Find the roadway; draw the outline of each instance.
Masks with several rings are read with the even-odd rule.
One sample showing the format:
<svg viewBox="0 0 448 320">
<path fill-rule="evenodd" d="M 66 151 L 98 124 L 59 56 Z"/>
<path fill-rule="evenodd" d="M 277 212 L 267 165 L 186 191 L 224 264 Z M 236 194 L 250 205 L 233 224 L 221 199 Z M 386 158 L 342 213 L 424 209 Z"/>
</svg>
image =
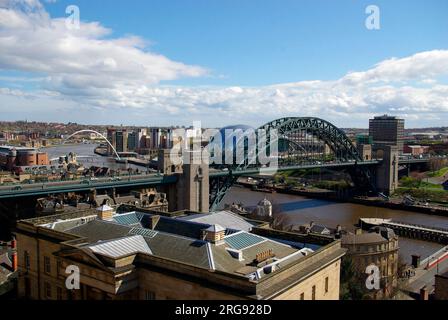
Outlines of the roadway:
<svg viewBox="0 0 448 320">
<path fill-rule="evenodd" d="M 281 172 L 293 170 L 313 169 L 320 168 L 334 168 L 356 166 L 377 165 L 381 162 L 377 160 L 373 160 L 369 161 L 357 162 L 355 161 L 343 162 L 321 163 L 294 165 L 289 166 L 273 167 L 250 168 L 237 170 L 232 171 L 232 175 L 236 176 L 240 176 L 260 174 L 273 174 L 277 172 Z M 214 169 L 210 169 L 210 177 L 221 177 L 229 175 L 229 170 L 226 169 L 222 170 Z"/>
<path fill-rule="evenodd" d="M 177 182 L 177 176 L 165 176 L 158 174 L 151 174 L 147 175 L 142 175 L 122 176 L 120 180 L 112 178 L 96 178 L 93 180 L 87 178 L 85 179 L 70 181 L 58 181 L 41 183 L 23 184 L 19 184 L 4 186 L 0 186 L 0 199 L 11 198 L 15 198 L 27 196 L 35 196 L 46 195 L 54 193 L 74 192 L 87 191 L 91 189 L 107 189 L 124 187 L 147 186 L 152 186 L 164 184 L 171 184 Z M 232 171 L 233 176 L 242 176 L 262 174 L 273 174 L 284 171 L 323 168 L 334 168 L 356 166 L 361 166 L 378 165 L 382 160 L 373 160 L 369 161 L 359 161 L 337 162 L 324 163 L 316 162 L 311 164 L 307 164 L 284 166 L 277 168 L 273 167 L 259 168 L 250 168 Z M 227 169 L 221 170 L 214 169 L 210 168 L 210 178 L 227 176 L 230 172 Z M 407 161 L 424 160 L 426 159 L 412 159 Z"/>
<path fill-rule="evenodd" d="M 145 186 L 151 186 L 174 183 L 178 180 L 176 176 L 165 176 L 158 174 L 151 174 L 149 175 L 135 175 L 105 178 L 86 178 L 82 180 L 61 181 L 57 181 L 41 183 L 25 184 L 6 186 L 0 186 L 0 199 L 21 197 L 28 196 L 33 196 L 46 195 L 54 193 L 76 192 L 85 191 L 92 189 L 97 189 L 97 190 L 126 187 Z"/>
<path fill-rule="evenodd" d="M 426 270 L 426 262 L 420 267 L 416 269 L 416 274 L 414 278 L 411 278 L 408 284 L 405 288 L 405 291 L 411 292 L 416 294 L 420 294 L 420 291 L 425 285 L 431 294 L 434 290 L 435 282 L 435 276 L 438 274 L 442 274 L 448 271 L 448 256 L 444 257 L 446 258 L 436 263 L 434 263 L 430 269 Z"/>
</svg>

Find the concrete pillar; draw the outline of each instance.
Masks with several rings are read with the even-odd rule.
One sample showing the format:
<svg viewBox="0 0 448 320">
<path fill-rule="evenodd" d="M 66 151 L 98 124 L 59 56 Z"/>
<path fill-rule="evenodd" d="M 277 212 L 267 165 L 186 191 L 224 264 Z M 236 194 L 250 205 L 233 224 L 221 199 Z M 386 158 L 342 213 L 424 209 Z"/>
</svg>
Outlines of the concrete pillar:
<svg viewBox="0 0 448 320">
<path fill-rule="evenodd" d="M 398 187 L 398 159 L 399 161 L 398 152 L 398 146 L 382 146 L 383 155 L 383 159 L 381 163 L 377 168 L 376 173 L 376 186 L 379 192 L 389 195 Z"/>
<path fill-rule="evenodd" d="M 186 153 L 186 157 L 190 160 L 183 164 L 183 172 L 179 177 L 177 185 L 177 210 L 187 210 L 203 212 L 209 212 L 209 166 L 207 161 L 202 161 L 201 157 L 202 151 L 192 151 Z"/>
</svg>

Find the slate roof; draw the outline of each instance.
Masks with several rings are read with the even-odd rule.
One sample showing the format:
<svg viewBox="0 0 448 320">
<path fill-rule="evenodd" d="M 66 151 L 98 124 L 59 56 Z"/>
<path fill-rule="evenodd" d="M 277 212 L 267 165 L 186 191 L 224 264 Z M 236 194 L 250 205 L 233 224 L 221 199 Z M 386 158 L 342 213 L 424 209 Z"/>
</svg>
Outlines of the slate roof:
<svg viewBox="0 0 448 320">
<path fill-rule="evenodd" d="M 218 224 L 222 226 L 227 229 L 232 229 L 246 231 L 251 231 L 253 224 L 249 223 L 244 219 L 237 215 L 229 211 L 219 211 L 214 213 L 204 214 L 200 214 L 182 217 L 177 218 L 180 220 L 189 221 L 200 223 L 213 225 L 214 224 Z"/>
<path fill-rule="evenodd" d="M 116 239 L 99 243 L 94 245 L 88 245 L 87 247 L 95 253 L 99 253 L 110 257 L 117 258 L 125 256 L 131 254 L 140 252 L 143 253 L 152 254 L 152 252 L 145 240 L 143 236 L 139 235 L 135 235 L 119 239 Z"/>
<path fill-rule="evenodd" d="M 202 235 L 202 231 L 210 227 L 210 224 L 205 224 L 175 219 L 161 216 L 155 228 L 156 231 L 159 231 L 178 235 L 193 238 L 198 238 Z M 142 226 L 147 227 L 144 222 L 146 217 L 142 219 Z"/>
<path fill-rule="evenodd" d="M 370 244 L 386 242 L 387 241 L 384 237 L 379 234 L 375 233 L 364 233 L 359 235 L 351 234 L 347 234 L 342 236 L 342 243 L 343 245 L 348 244 Z"/>
<path fill-rule="evenodd" d="M 215 225 L 192 221 L 161 216 L 154 230 L 147 229 L 152 215 L 138 212 L 132 212 L 127 214 L 115 215 L 113 220 L 107 221 L 96 219 L 92 221 L 85 221 L 80 226 L 72 221 L 67 223 L 61 222 L 59 227 L 66 227 L 65 232 L 87 238 L 89 245 L 84 245 L 79 249 L 89 249 L 95 254 L 101 254 L 117 258 L 124 255 L 141 252 L 207 269 L 212 269 L 241 275 L 249 270 L 257 270 L 257 266 L 252 265 L 258 253 L 272 250 L 275 259 L 286 259 L 290 262 L 303 256 L 298 249 L 286 244 L 243 231 L 233 232 L 226 228 L 226 235 L 223 242 L 219 244 L 213 244 L 200 239 L 203 231 Z M 226 249 L 241 250 L 243 262 L 233 255 Z M 209 219 L 209 215 L 198 215 L 199 221 L 203 221 L 202 218 Z M 225 217 L 231 217 L 226 212 Z"/>
<path fill-rule="evenodd" d="M 100 241 L 104 241 L 113 239 L 120 238 L 127 235 L 131 229 L 131 227 L 122 225 L 115 223 L 98 220 L 95 220 L 76 227 L 65 231 L 65 232 L 87 238 L 90 243 L 94 243 Z"/>
</svg>

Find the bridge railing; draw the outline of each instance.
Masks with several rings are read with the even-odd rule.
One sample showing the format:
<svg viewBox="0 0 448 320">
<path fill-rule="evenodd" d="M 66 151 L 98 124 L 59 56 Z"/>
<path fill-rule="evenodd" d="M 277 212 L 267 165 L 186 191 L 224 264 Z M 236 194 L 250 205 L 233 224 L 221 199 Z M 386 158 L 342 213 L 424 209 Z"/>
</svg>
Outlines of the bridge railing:
<svg viewBox="0 0 448 320">
<path fill-rule="evenodd" d="M 447 254 L 448 250 L 448 246 L 446 246 L 436 252 L 420 262 L 420 267 L 425 266 L 425 267 L 430 265 L 431 261 L 437 259 L 441 256 Z"/>
<path fill-rule="evenodd" d="M 427 229 L 433 230 L 437 231 L 448 232 L 448 229 L 444 228 L 429 226 L 425 225 L 415 224 L 399 221 L 391 221 L 387 223 L 390 224 L 397 224 L 405 226 L 415 227 Z"/>
</svg>

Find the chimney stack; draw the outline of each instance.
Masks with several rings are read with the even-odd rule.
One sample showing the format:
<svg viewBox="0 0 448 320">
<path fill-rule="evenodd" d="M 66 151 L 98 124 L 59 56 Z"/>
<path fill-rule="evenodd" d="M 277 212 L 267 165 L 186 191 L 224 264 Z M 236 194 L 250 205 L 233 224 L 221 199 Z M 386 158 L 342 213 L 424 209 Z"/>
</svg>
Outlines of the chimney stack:
<svg viewBox="0 0 448 320">
<path fill-rule="evenodd" d="M 103 205 L 97 209 L 98 215 L 98 219 L 103 220 L 112 220 L 113 218 L 114 212 L 113 208 L 109 206 L 106 204 Z"/>
<path fill-rule="evenodd" d="M 216 244 L 220 244 L 223 242 L 225 235 L 225 229 L 221 226 L 216 224 L 211 226 L 207 229 L 203 230 L 203 239 L 204 237 L 206 241 Z"/>
<path fill-rule="evenodd" d="M 11 255 L 12 259 L 12 266 L 13 272 L 16 272 L 18 269 L 18 265 L 17 248 L 17 243 L 15 238 L 11 241 L 11 245 L 12 253 Z"/>
</svg>

